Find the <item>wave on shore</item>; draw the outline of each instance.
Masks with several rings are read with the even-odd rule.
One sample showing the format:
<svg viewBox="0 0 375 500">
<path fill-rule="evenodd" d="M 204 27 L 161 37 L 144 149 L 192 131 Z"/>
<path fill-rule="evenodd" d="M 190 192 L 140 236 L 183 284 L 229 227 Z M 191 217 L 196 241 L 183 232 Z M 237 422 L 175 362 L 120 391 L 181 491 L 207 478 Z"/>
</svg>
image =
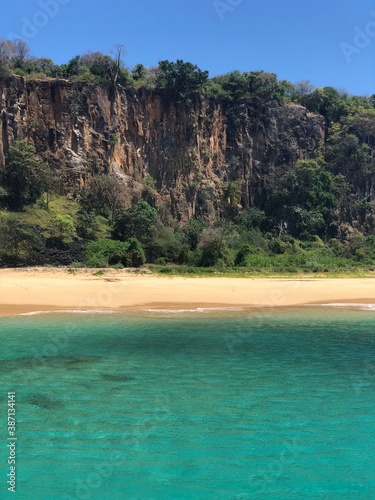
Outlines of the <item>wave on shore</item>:
<svg viewBox="0 0 375 500">
<path fill-rule="evenodd" d="M 172 314 L 193 313 L 203 313 L 217 311 L 244 311 L 244 307 L 196 307 L 198 308 L 188 309 L 155 309 L 151 308 L 147 309 L 141 309 L 145 312 L 164 314 L 168 313 Z"/>
<path fill-rule="evenodd" d="M 30 316 L 48 314 L 114 314 L 118 312 L 119 311 L 111 310 L 96 309 L 94 310 L 53 310 L 39 311 L 35 311 L 17 314 L 20 316 Z"/>
<path fill-rule="evenodd" d="M 374 311 L 375 311 L 375 304 L 373 303 L 327 303 L 325 304 L 321 304 L 318 306 L 327 307 L 348 308 L 354 308 L 359 310 Z"/>
</svg>

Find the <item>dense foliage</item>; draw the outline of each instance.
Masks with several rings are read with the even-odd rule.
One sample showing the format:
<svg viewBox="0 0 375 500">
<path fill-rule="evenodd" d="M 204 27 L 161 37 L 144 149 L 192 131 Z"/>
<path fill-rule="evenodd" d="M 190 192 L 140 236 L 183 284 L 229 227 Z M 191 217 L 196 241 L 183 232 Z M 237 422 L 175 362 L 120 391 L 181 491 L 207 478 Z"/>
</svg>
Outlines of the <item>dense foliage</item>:
<svg viewBox="0 0 375 500">
<path fill-rule="evenodd" d="M 25 141 L 16 141 L 8 150 L 4 179 L 4 186 L 5 190 L 2 197 L 3 201 L 6 200 L 10 207 L 16 209 L 21 209 L 25 206 L 36 202 L 44 190 L 44 167 L 42 162 L 35 156 L 35 148 Z"/>
<path fill-rule="evenodd" d="M 159 94 L 166 102 L 174 102 L 179 106 L 189 106 L 198 93 L 209 95 L 214 102 L 219 100 L 235 124 L 240 105 L 250 99 L 265 103 L 272 101 L 275 106 L 304 106 L 309 112 L 321 114 L 325 120 L 325 138 L 315 159 L 288 164 L 282 174 L 264 179 L 265 197 L 254 207 L 243 196 L 243 179 L 235 173 L 240 171 L 241 159 L 228 151 L 228 182 L 223 186 L 220 213 L 215 223 L 199 218 L 179 224 L 165 217 L 162 207 L 157 205 L 156 183 L 150 176 L 144 179 L 143 191 L 137 199 L 131 201 L 124 198 L 122 186 L 114 176 L 100 175 L 93 177 L 82 192 L 80 198 L 68 206 L 55 190 L 51 172 L 27 141 L 19 140 L 9 146 L 0 188 L 0 265 L 19 265 L 39 263 L 86 265 L 102 267 L 142 266 L 145 262 L 163 265 L 166 272 L 177 264 L 181 270 L 205 268 L 321 272 L 340 269 L 375 268 L 375 207 L 373 188 L 375 169 L 375 95 L 369 97 L 353 96 L 330 87 L 316 88 L 309 82 L 292 83 L 278 80 L 275 74 L 262 71 L 244 72 L 235 71 L 209 79 L 207 72 L 188 62 L 160 61 L 157 67 L 147 68 L 140 64 L 129 70 L 123 62 L 124 47 L 118 45 L 111 56 L 96 52 L 76 56 L 65 64 L 57 65 L 50 59 L 32 57 L 25 42 L 18 40 L 0 40 L 0 76 L 19 75 L 28 78 L 67 78 L 74 81 L 103 85 L 113 90 L 143 87 Z M 68 110 L 74 118 L 85 110 L 85 95 L 73 87 L 69 95 Z M 119 138 L 108 131 L 108 147 L 113 149 Z"/>
<path fill-rule="evenodd" d="M 328 121 L 336 123 L 344 118 L 350 118 L 359 111 L 374 110 L 375 94 L 370 97 L 352 96 L 343 91 L 339 91 L 332 87 L 316 88 L 309 81 L 302 81 L 294 84 L 285 80 L 279 81 L 274 73 L 259 71 L 244 72 L 236 71 L 210 78 L 208 72 L 191 63 L 180 60 L 173 62 L 166 60 L 159 61 L 156 67 L 147 68 L 140 64 L 131 69 L 127 68 L 124 62 L 124 46 L 117 45 L 110 56 L 97 51 L 75 56 L 66 63 L 57 66 L 50 58 L 36 58 L 32 56 L 26 42 L 19 40 L 10 40 L 0 39 L 0 76 L 15 74 L 29 78 L 68 78 L 74 81 L 90 82 L 115 87 L 142 87 L 157 91 L 178 103 L 190 103 L 194 94 L 201 93 L 218 96 L 229 104 L 243 98 L 256 97 L 266 100 L 275 100 L 279 102 L 291 102 L 303 105 L 311 112 L 322 114 Z"/>
</svg>

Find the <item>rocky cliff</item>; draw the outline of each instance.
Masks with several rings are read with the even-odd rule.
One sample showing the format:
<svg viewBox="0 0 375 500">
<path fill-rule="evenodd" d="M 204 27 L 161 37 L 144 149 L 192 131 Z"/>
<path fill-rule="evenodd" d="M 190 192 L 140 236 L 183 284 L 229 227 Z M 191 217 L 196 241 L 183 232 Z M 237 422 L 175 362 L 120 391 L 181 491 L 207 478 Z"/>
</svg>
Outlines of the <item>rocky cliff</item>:
<svg viewBox="0 0 375 500">
<path fill-rule="evenodd" d="M 315 158 L 324 137 L 324 119 L 297 105 L 281 105 L 276 102 L 263 102 L 256 98 L 244 100 L 234 105 L 228 105 L 216 98 L 197 95 L 191 105 L 177 104 L 145 89 L 114 91 L 104 87 L 61 80 L 44 80 L 26 81 L 20 77 L 0 78 L 0 169 L 4 169 L 5 155 L 13 140 L 26 139 L 32 142 L 57 179 L 60 192 L 75 198 L 93 174 L 102 173 L 116 175 L 123 183 L 129 205 L 141 196 L 145 178 L 151 176 L 156 182 L 155 204 L 178 220 L 185 220 L 194 215 L 206 214 L 213 220 L 223 209 L 222 190 L 229 181 L 237 181 L 242 193 L 240 202 L 243 207 L 264 204 L 266 195 L 265 185 L 299 159 Z"/>
</svg>

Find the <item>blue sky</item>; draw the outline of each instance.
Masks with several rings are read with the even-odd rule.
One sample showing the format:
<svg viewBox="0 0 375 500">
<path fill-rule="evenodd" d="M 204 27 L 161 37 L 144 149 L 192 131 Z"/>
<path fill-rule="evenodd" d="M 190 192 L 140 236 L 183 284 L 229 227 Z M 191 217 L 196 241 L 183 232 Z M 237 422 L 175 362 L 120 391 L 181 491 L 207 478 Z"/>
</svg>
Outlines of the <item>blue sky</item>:
<svg viewBox="0 0 375 500">
<path fill-rule="evenodd" d="M 354 94 L 371 95 L 375 92 L 375 2 L 371 0 L 316 0 L 312 2 L 301 0 L 177 0 L 140 0 L 136 1 L 116 0 L 13 0 L 2 4 L 0 27 L 0 38 L 17 35 L 27 40 L 34 56 L 50 57 L 57 63 L 66 62 L 75 55 L 93 51 L 109 53 L 115 44 L 122 43 L 126 48 L 125 62 L 130 68 L 139 62 L 149 67 L 164 59 L 189 61 L 210 72 L 210 77 L 236 69 L 243 71 L 262 70 L 276 73 L 280 79 L 292 81 L 309 80 L 317 86 L 331 85 Z M 342 43 L 346 44 L 344 56 Z"/>
</svg>

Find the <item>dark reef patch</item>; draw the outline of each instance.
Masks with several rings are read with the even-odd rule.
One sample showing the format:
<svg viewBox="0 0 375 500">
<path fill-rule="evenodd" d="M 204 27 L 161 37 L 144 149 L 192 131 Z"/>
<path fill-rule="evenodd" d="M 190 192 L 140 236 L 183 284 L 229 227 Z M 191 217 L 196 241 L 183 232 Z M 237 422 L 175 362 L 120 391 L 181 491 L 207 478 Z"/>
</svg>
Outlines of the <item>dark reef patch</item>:
<svg viewBox="0 0 375 500">
<path fill-rule="evenodd" d="M 121 375 L 106 374 L 102 373 L 100 374 L 103 380 L 117 382 L 127 382 L 135 380 L 135 378 L 127 375 Z"/>
<path fill-rule="evenodd" d="M 94 356 L 75 357 L 71 356 L 42 356 L 40 357 L 27 357 L 12 359 L 0 360 L 0 372 L 6 373 L 23 369 L 34 369 L 44 367 L 59 369 L 69 369 L 67 370 L 77 369 L 82 365 L 99 362 L 100 357 Z"/>
<path fill-rule="evenodd" d="M 62 402 L 55 400 L 44 394 L 33 394 L 28 397 L 26 401 L 30 404 L 34 406 L 36 406 L 41 409 L 48 409 L 48 410 L 61 408 L 64 406 Z"/>
</svg>

